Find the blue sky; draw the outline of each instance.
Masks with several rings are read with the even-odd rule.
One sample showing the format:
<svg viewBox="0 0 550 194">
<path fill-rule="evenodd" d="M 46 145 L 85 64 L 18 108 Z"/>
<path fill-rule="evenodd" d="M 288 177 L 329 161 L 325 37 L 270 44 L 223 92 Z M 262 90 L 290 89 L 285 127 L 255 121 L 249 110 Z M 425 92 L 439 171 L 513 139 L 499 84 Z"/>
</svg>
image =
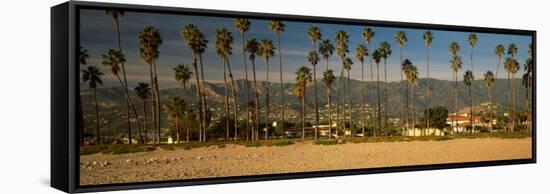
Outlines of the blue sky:
<svg viewBox="0 0 550 194">
<path fill-rule="evenodd" d="M 148 25 L 156 26 L 160 33 L 164 43 L 159 47 L 160 55 L 157 61 L 157 69 L 161 88 L 177 87 L 177 83 L 173 79 L 173 73 L 172 68 L 181 63 L 191 65 L 191 52 L 181 37 L 180 32 L 183 27 L 188 24 L 196 24 L 207 38 L 209 42 L 207 50 L 204 55 L 205 80 L 212 82 L 218 82 L 223 81 L 223 66 L 215 53 L 213 35 L 217 28 L 225 27 L 234 35 L 233 54 L 230 59 L 231 65 L 235 79 L 244 79 L 244 68 L 240 35 L 233 25 L 234 18 L 196 16 L 133 12 L 125 12 L 124 16 L 119 19 L 120 23 L 122 47 L 127 60 L 127 76 L 132 88 L 139 82 L 149 82 L 149 69 L 146 63 L 139 58 L 139 45 L 138 34 Z M 364 26 L 282 21 L 286 24 L 285 32 L 281 33 L 281 42 L 283 61 L 283 78 L 285 82 L 294 82 L 294 72 L 300 65 L 308 65 L 307 54 L 312 49 L 312 45 L 307 35 L 307 30 L 312 26 L 319 26 L 324 39 L 329 39 L 335 44 L 334 38 L 337 31 L 346 30 L 350 36 L 349 44 L 350 56 L 354 62 L 351 73 L 352 79 L 361 79 L 360 62 L 355 57 L 355 48 L 360 44 L 365 43 L 361 36 L 361 32 Z M 101 10 L 90 10 L 82 9 L 80 17 L 80 45 L 89 50 L 89 64 L 101 67 L 101 55 L 111 48 L 116 48 L 116 32 L 113 20 Z M 374 27 L 376 34 L 372 44 L 373 50 L 383 41 L 388 41 L 391 45 L 393 52 L 387 62 L 388 80 L 395 81 L 400 79 L 399 70 L 399 47 L 394 38 L 395 31 L 403 30 L 407 33 L 408 40 L 403 50 L 403 57 L 411 60 L 419 68 L 419 77 L 426 77 L 426 51 L 422 37 L 425 30 L 400 28 Z M 449 44 L 453 41 L 458 42 L 461 48 L 460 54 L 464 63 L 459 73 L 461 75 L 470 68 L 470 47 L 467 41 L 468 32 L 432 31 L 434 37 L 430 52 L 430 76 L 437 79 L 450 80 L 452 76 L 449 63 L 450 55 L 448 51 Z M 474 75 L 476 79 L 481 79 L 483 73 L 489 70 L 496 72 L 496 57 L 493 51 L 496 45 L 500 43 L 506 46 L 511 43 L 515 43 L 519 49 L 516 57 L 522 65 L 527 57 L 527 45 L 532 41 L 530 36 L 477 33 L 478 42 L 474 52 Z M 260 20 L 252 19 L 250 29 L 245 38 L 268 39 L 273 40 L 276 47 L 275 36 L 267 27 L 268 20 Z M 279 81 L 278 68 L 279 63 L 277 53 L 270 59 L 270 81 Z M 257 57 L 256 64 L 257 75 L 259 80 L 265 80 L 266 66 L 262 59 Z M 109 72 L 105 72 L 103 88 L 116 86 L 115 78 Z M 338 57 L 334 55 L 329 60 L 330 68 L 340 73 L 341 63 Z M 322 59 L 316 74 L 321 78 L 325 63 Z M 368 80 L 370 74 L 368 60 L 365 61 L 365 79 Z M 498 77 L 505 78 L 505 73 L 501 65 Z M 248 61 L 250 76 L 251 70 L 250 61 Z M 384 72 L 382 63 L 380 71 Z"/>
</svg>

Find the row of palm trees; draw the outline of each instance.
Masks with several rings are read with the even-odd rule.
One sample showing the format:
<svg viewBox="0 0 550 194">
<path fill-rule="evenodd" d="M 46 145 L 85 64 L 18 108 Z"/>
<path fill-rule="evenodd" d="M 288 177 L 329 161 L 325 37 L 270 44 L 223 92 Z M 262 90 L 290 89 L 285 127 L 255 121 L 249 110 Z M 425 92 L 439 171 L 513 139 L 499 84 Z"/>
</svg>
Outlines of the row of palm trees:
<svg viewBox="0 0 550 194">
<path fill-rule="evenodd" d="M 294 92 L 300 98 L 301 106 L 302 138 L 305 138 L 305 106 L 306 90 L 309 83 L 313 81 L 314 93 L 315 129 L 314 139 L 318 139 L 319 115 L 317 96 L 317 67 L 322 57 L 325 61 L 326 66 L 320 82 L 326 87 L 326 94 L 329 110 L 329 139 L 332 135 L 332 100 L 333 90 L 336 90 L 336 120 L 343 125 L 337 125 L 342 131 L 346 131 L 346 122 L 353 128 L 353 123 L 350 72 L 354 61 L 349 55 L 349 34 L 343 30 L 336 32 L 334 46 L 328 38 L 323 39 L 320 27 L 313 26 L 306 32 L 313 46 L 306 58 L 313 67 L 313 72 L 306 66 L 300 66 L 296 73 L 296 85 Z M 102 56 L 103 60 L 102 64 L 116 77 L 122 89 L 126 104 L 126 117 L 130 144 L 132 137 L 132 120 L 137 127 L 140 143 L 149 142 L 147 129 L 152 129 L 154 136 L 154 142 L 160 143 L 161 107 L 156 62 L 159 56 L 159 47 L 163 42 L 157 28 L 148 25 L 139 35 L 140 50 L 138 55 L 150 68 L 150 83 L 140 82 L 134 90 L 142 102 L 142 118 L 138 112 L 129 92 L 126 78 L 125 59 L 120 42 L 119 18 L 125 14 L 118 10 L 109 10 L 105 13 L 111 17 L 116 25 L 116 33 L 118 49 L 110 49 Z M 272 31 L 277 42 L 277 48 L 270 39 L 257 40 L 253 38 L 247 39 L 246 34 L 250 28 L 251 22 L 244 18 L 236 18 L 234 24 L 241 37 L 245 76 L 246 104 L 246 140 L 259 140 L 260 131 L 259 98 L 260 89 L 256 77 L 256 56 L 261 57 L 266 65 L 265 104 L 264 129 L 265 135 L 264 139 L 268 139 L 270 119 L 270 98 L 269 61 L 278 50 L 281 95 L 280 121 L 284 139 L 285 121 L 285 95 L 282 76 L 281 36 L 285 29 L 285 24 L 278 20 L 271 20 L 266 28 Z M 364 43 L 359 44 L 355 49 L 356 59 L 361 63 L 361 90 L 362 96 L 361 101 L 360 128 L 364 135 L 367 127 L 366 104 L 366 84 L 364 76 L 364 65 L 367 58 L 370 66 L 370 81 L 374 84 L 373 61 L 376 65 L 376 93 L 368 94 L 375 96 L 372 102 L 376 107 L 369 117 L 373 126 L 373 136 L 380 135 L 382 130 L 390 127 L 388 105 L 389 88 L 387 82 L 387 61 L 392 53 L 391 44 L 387 41 L 382 41 L 377 49 L 372 49 L 372 43 L 376 34 L 373 27 L 365 27 L 361 33 Z M 182 85 L 185 93 L 190 80 L 194 75 L 198 102 L 198 115 L 197 122 L 199 134 L 198 141 L 206 141 L 206 132 L 209 125 L 209 118 L 203 63 L 203 54 L 207 48 L 208 40 L 196 25 L 188 24 L 182 29 L 180 34 L 184 42 L 191 49 L 193 72 L 188 65 L 180 64 L 174 68 L 175 80 Z M 218 28 L 214 35 L 216 53 L 224 67 L 225 111 L 225 139 L 230 141 L 230 118 L 233 118 L 234 140 L 238 140 L 239 103 L 237 99 L 235 82 L 230 63 L 232 53 L 233 35 L 227 28 Z M 403 49 L 408 40 L 405 31 L 401 30 L 394 35 L 400 50 L 400 63 L 401 89 L 400 93 L 402 134 L 409 125 L 409 107 L 412 117 L 413 129 L 416 123 L 414 90 L 418 80 L 418 67 L 409 59 L 403 59 Z M 186 141 L 190 141 L 189 131 L 193 117 L 190 113 L 188 99 L 175 96 L 171 98 L 163 107 L 169 119 L 173 121 L 176 129 L 176 142 L 180 142 L 181 121 L 183 120 L 187 130 Z M 514 79 L 520 65 L 515 58 L 518 48 L 510 43 L 504 65 L 508 76 L 509 88 L 508 97 L 512 118 L 515 118 L 515 86 Z M 96 94 L 96 86 L 102 84 L 103 73 L 97 66 L 87 66 L 82 72 L 82 80 L 87 83 L 93 94 L 96 113 L 96 141 L 100 142 L 99 109 Z M 470 54 L 471 68 L 465 72 L 463 81 L 469 89 L 470 103 L 470 111 L 473 111 L 474 99 L 472 93 L 474 81 L 474 49 L 477 43 L 477 36 L 473 33 L 467 37 L 471 50 Z M 462 60 L 459 55 L 460 47 L 457 42 L 452 42 L 449 47 L 451 58 L 450 62 L 455 84 L 455 112 L 458 112 L 458 72 L 462 67 Z M 489 103 L 492 98 L 491 93 L 505 48 L 500 43 L 495 49 L 497 60 L 496 75 L 490 71 L 486 72 L 484 81 L 489 93 Z M 429 51 L 433 38 L 432 31 L 426 30 L 422 37 L 425 43 L 426 51 L 427 85 L 426 89 L 427 103 L 430 108 L 429 81 Z M 532 86 L 532 60 L 530 57 L 524 66 L 525 71 L 523 84 L 527 89 Z M 329 59 L 335 51 L 341 63 L 341 73 L 337 80 L 333 70 L 329 68 Z M 247 58 L 252 64 L 254 96 L 253 102 L 250 98 Z M 87 65 L 88 54 L 86 49 L 80 48 L 80 65 Z M 152 122 L 149 127 L 147 121 L 147 103 L 150 97 Z M 384 61 L 384 80 L 382 88 L 380 82 L 380 63 Z M 346 119 L 345 104 L 349 104 L 349 114 Z M 384 94 L 384 109 L 382 109 L 381 87 Z M 428 111 L 426 126 L 430 128 L 430 116 Z M 515 119 L 511 119 L 510 127 L 513 132 Z M 412 95 L 412 108 L 407 102 Z M 529 104 L 529 97 L 527 92 L 525 103 Z M 532 54 L 531 44 L 528 53 Z M 473 123 L 472 116 L 469 123 Z"/>
</svg>

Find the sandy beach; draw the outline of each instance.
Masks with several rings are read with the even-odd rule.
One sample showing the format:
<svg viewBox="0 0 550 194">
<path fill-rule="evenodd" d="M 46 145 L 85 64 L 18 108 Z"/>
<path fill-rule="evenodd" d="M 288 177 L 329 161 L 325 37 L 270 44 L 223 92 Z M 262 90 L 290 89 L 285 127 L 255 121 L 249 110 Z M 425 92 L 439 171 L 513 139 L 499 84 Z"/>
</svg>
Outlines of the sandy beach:
<svg viewBox="0 0 550 194">
<path fill-rule="evenodd" d="M 484 139 L 457 139 L 445 141 L 415 141 L 407 142 L 351 143 L 336 145 L 315 145 L 311 142 L 304 142 L 282 147 L 248 147 L 237 145 L 228 145 L 219 148 L 214 146 L 204 148 L 167 150 L 160 149 L 150 152 L 146 152 L 116 155 L 102 153 L 80 156 L 80 185 L 87 185 L 185 179 L 283 173 L 381 167 L 481 161 L 532 158 L 531 138 L 513 139 Z"/>
</svg>

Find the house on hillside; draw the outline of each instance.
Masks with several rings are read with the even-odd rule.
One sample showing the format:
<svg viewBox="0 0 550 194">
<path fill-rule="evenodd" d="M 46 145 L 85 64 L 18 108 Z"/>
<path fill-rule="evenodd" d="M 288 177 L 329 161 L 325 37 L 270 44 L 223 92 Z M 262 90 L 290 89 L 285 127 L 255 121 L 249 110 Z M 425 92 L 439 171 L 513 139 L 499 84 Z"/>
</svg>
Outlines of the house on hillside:
<svg viewBox="0 0 550 194">
<path fill-rule="evenodd" d="M 483 118 L 480 116 L 473 116 L 472 121 L 473 119 L 473 124 L 470 122 L 469 109 L 468 107 L 467 112 L 467 113 L 459 111 L 458 114 L 452 113 L 454 114 L 449 114 L 446 120 L 446 124 L 447 124 L 452 127 L 451 128 L 453 132 L 458 133 L 469 131 L 467 128 L 470 126 L 474 126 L 477 128 L 477 127 L 486 128 L 490 127 L 492 123 L 492 125 L 496 125 L 497 123 L 496 118 L 487 117 Z"/>
</svg>

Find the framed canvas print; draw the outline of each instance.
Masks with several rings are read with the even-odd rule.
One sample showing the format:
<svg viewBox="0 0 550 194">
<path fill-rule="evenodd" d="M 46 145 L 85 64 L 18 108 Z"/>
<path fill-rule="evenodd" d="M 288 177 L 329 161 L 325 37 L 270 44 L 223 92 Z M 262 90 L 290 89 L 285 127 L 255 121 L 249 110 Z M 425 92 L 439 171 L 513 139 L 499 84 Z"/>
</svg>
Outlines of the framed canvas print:
<svg viewBox="0 0 550 194">
<path fill-rule="evenodd" d="M 51 85 L 52 89 L 51 164 L 52 187 L 68 192 L 81 192 L 300 178 L 530 163 L 536 162 L 536 31 L 303 16 L 71 1 L 52 8 L 51 22 Z"/>
</svg>

